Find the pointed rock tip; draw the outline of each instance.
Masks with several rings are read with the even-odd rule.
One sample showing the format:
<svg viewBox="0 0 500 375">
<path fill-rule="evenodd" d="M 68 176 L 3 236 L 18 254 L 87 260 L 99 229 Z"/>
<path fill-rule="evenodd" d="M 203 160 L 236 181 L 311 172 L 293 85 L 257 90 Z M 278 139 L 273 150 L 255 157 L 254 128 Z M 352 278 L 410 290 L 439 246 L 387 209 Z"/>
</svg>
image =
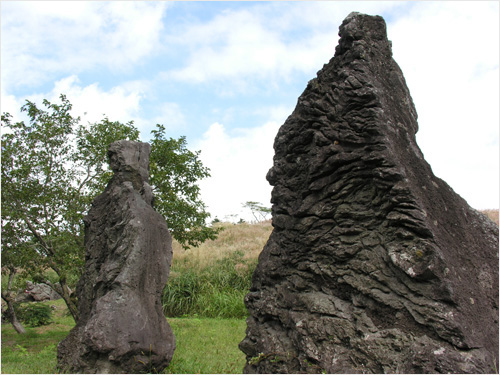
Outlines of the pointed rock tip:
<svg viewBox="0 0 500 375">
<path fill-rule="evenodd" d="M 361 15 L 366 15 L 364 14 L 356 11 L 352 11 L 352 12 L 348 14 L 348 16 L 344 19 L 347 20 L 356 16 Z"/>
<path fill-rule="evenodd" d="M 337 54 L 342 54 L 353 47 L 355 41 L 365 40 L 370 45 L 375 45 L 375 44 L 391 49 L 391 44 L 388 40 L 385 20 L 380 16 L 374 16 L 352 11 L 343 21 L 339 28 L 339 44 L 336 50 Z"/>
<path fill-rule="evenodd" d="M 357 40 L 367 38 L 381 40 L 387 38 L 386 25 L 385 21 L 382 17 L 377 15 L 373 16 L 357 12 L 351 12 L 344 20 L 339 29 L 339 37 L 350 38 Z"/>
</svg>

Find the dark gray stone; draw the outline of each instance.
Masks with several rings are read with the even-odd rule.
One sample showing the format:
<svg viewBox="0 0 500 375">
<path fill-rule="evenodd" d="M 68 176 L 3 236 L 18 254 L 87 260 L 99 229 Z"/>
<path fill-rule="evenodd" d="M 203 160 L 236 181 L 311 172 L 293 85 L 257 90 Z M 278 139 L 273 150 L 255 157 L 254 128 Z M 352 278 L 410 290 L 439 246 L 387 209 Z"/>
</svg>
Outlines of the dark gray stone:
<svg viewBox="0 0 500 375">
<path fill-rule="evenodd" d="M 245 300 L 250 316 L 247 320 L 247 334 L 240 347 L 247 357 L 246 373 L 479 373 L 494 371 L 498 364 L 498 227 L 471 207 L 443 181 L 435 176 L 416 143 L 417 114 L 401 70 L 392 58 L 391 43 L 387 39 L 385 22 L 382 17 L 351 13 L 340 26 L 340 40 L 334 56 L 308 85 L 297 105 L 276 136 L 274 165 L 266 177 L 274 188 L 272 194 L 273 231 L 259 258 L 250 291 Z"/>
<path fill-rule="evenodd" d="M 85 219 L 85 235 L 86 257 L 85 270 L 77 286 L 80 320 L 58 347 L 58 367 L 61 371 L 83 373 L 119 373 L 160 372 L 167 367 L 171 360 L 175 349 L 175 337 L 163 314 L 161 300 L 162 291 L 167 281 L 172 258 L 172 240 L 164 218 L 152 208 L 153 196 L 149 182 L 149 144 L 129 141 L 118 141 L 109 146 L 110 164 L 115 174 L 103 193 L 94 200 L 92 207 Z"/>
</svg>

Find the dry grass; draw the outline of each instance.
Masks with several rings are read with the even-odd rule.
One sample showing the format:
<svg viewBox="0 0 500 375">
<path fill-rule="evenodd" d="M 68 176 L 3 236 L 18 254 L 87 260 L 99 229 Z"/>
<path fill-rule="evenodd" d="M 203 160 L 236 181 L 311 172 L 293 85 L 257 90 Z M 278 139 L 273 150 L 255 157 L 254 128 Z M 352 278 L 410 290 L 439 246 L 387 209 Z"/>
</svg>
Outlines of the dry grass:
<svg viewBox="0 0 500 375">
<path fill-rule="evenodd" d="M 497 209 L 485 209 L 479 211 L 481 212 L 487 216 L 494 222 L 498 225 L 499 225 L 499 210 Z"/>
<path fill-rule="evenodd" d="M 202 268 L 210 266 L 217 260 L 229 257 L 236 252 L 240 252 L 244 254 L 243 259 L 256 259 L 262 250 L 272 231 L 271 220 L 254 224 L 243 224 L 221 223 L 217 225 L 223 228 L 216 240 L 209 240 L 197 247 L 184 250 L 177 241 L 173 240 L 173 252 L 174 250 L 173 263 L 180 261 Z"/>
<path fill-rule="evenodd" d="M 163 294 L 162 304 L 165 314 L 170 317 L 195 316 L 213 318 L 240 318 L 248 316 L 243 302 L 250 286 L 253 272 L 256 266 L 258 257 L 268 239 L 272 229 L 270 221 L 254 224 L 242 224 L 220 223 L 216 225 L 222 230 L 216 240 L 207 241 L 198 247 L 185 250 L 177 242 L 173 242 L 174 255 L 169 280 Z"/>
</svg>

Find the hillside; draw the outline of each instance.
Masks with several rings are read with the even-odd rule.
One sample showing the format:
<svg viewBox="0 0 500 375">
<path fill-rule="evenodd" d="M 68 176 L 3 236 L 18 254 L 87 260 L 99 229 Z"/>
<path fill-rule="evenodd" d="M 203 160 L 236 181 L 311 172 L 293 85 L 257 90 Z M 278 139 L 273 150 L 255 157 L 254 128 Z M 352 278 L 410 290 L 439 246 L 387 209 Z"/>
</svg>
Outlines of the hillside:
<svg viewBox="0 0 500 375">
<path fill-rule="evenodd" d="M 201 268 L 211 265 L 217 260 L 223 259 L 229 257 L 237 252 L 243 254 L 243 260 L 252 260 L 257 259 L 272 231 L 271 220 L 253 224 L 243 223 L 244 224 L 221 223 L 215 224 L 223 229 L 216 240 L 209 240 L 202 244 L 197 248 L 191 248 L 185 251 L 176 240 L 173 241 L 173 246 L 174 256 L 173 265 L 175 268 L 175 263 L 183 263 L 187 262 Z"/>
</svg>

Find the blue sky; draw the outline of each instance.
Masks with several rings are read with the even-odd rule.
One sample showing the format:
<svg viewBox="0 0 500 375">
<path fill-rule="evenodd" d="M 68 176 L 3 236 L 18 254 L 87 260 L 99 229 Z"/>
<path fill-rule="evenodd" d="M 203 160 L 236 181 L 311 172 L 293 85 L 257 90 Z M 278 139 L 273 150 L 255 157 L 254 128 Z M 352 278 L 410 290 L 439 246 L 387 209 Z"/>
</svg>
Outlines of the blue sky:
<svg viewBox="0 0 500 375">
<path fill-rule="evenodd" d="M 446 181 L 475 208 L 499 208 L 499 5 L 497 1 L 447 2 L 420 1 L 410 2 L 381 1 L 263 2 L 203 2 L 1 1 L 1 111 L 19 116 L 19 107 L 28 99 L 41 103 L 43 97 L 55 102 L 60 93 L 65 93 L 84 122 L 100 121 L 105 113 L 111 120 L 134 121 L 141 131 L 142 139 L 147 142 L 156 123 L 164 124 L 170 137 L 186 136 L 190 149 L 201 150 L 202 161 L 212 170 L 212 177 L 201 182 L 202 196 L 215 218 L 252 219 L 251 215 L 240 206 L 247 201 L 257 201 L 270 206 L 270 187 L 264 177 L 272 164 L 274 138 L 279 127 L 293 111 L 298 97 L 312 78 L 333 55 L 338 38 L 338 26 L 351 11 L 382 15 L 386 21 L 395 59 L 402 69 L 419 114 L 418 143 L 435 174 Z"/>
</svg>

